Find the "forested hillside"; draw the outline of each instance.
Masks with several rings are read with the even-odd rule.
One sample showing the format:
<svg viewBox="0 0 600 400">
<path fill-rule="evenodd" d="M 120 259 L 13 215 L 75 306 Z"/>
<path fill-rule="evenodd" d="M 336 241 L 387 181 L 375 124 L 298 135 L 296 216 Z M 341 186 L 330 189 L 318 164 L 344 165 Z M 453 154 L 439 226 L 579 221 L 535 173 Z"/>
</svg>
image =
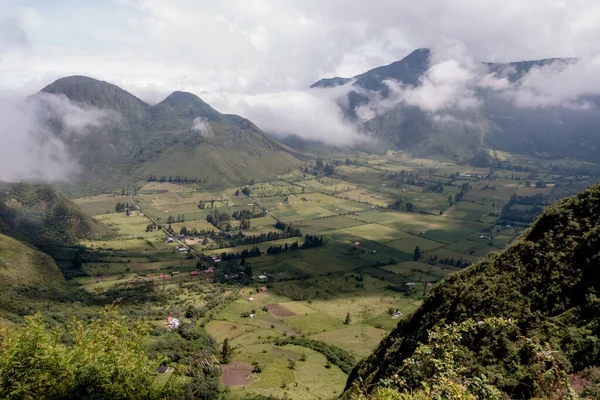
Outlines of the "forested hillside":
<svg viewBox="0 0 600 400">
<path fill-rule="evenodd" d="M 513 398 L 527 398 L 539 394 L 540 376 L 553 375 L 553 368 L 559 367 L 567 373 L 577 373 L 600 364 L 600 301 L 597 294 L 600 289 L 600 185 L 596 185 L 575 196 L 561 201 L 547 209 L 524 235 L 505 250 L 491 255 L 465 270 L 450 276 L 434 287 L 418 310 L 403 320 L 381 343 L 375 352 L 356 367 L 348 378 L 347 389 L 362 387 L 369 391 L 398 374 L 403 389 L 411 391 L 419 388 L 437 372 L 430 364 L 410 362 L 410 369 L 406 363 L 423 355 L 414 353 L 434 331 L 433 341 L 439 340 L 444 330 L 452 332 L 457 323 L 467 324 L 474 320 L 476 324 L 463 331 L 453 332 L 459 336 L 457 351 L 450 355 L 458 376 L 474 378 L 483 377 Z M 505 326 L 495 327 L 483 321 L 497 317 L 507 322 Z M 543 350 L 538 352 L 532 350 L 532 344 Z M 553 356 L 551 363 L 543 356 Z"/>
</svg>

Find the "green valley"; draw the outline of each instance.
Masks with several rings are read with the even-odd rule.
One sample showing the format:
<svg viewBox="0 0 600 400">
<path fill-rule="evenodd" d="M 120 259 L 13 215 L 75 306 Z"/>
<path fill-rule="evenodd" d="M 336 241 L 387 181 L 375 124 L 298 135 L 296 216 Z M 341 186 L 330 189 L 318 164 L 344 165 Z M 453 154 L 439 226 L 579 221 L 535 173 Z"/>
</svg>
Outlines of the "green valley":
<svg viewBox="0 0 600 400">
<path fill-rule="evenodd" d="M 425 294 L 456 279 L 482 256 L 508 248 L 545 207 L 562 197 L 587 187 L 598 173 L 597 165 L 570 161 L 557 170 L 554 163 L 504 153 L 504 164 L 493 168 L 456 165 L 451 162 L 414 158 L 397 151 L 381 155 L 363 153 L 338 159 L 319 160 L 268 181 L 208 191 L 200 183 L 151 181 L 137 183 L 137 190 L 76 198 L 74 204 L 109 235 L 78 234 L 75 254 L 81 270 L 62 291 L 69 295 L 47 297 L 44 315 L 59 321 L 64 319 L 72 297 L 78 300 L 75 314 L 87 319 L 104 305 L 117 301 L 124 317 L 142 317 L 153 328 L 146 344 L 149 354 L 167 355 L 163 361 L 176 381 L 184 385 L 193 375 L 189 369 L 199 358 L 212 367 L 194 380 L 197 390 L 213 390 L 217 380 L 226 399 L 268 396 L 304 399 L 339 397 L 347 385 L 347 376 L 358 362 L 376 349 L 380 341 L 419 312 Z M 27 311 L 14 308 L 5 316 L 17 322 Z M 16 199 L 16 192 L 36 193 L 18 186 L 5 198 Z M 588 169 L 588 177 L 568 172 Z M 157 374 L 156 381 L 166 383 L 164 375 Z M 231 349 L 224 360 L 223 346 Z M 365 360 L 356 371 L 366 370 Z M 168 325 L 173 317 L 178 326 Z"/>
</svg>

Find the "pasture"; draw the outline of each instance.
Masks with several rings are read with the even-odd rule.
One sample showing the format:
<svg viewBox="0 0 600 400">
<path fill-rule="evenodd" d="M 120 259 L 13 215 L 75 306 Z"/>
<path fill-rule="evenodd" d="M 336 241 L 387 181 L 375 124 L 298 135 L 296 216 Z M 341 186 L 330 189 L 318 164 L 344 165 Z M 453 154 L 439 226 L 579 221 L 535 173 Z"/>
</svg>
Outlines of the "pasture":
<svg viewBox="0 0 600 400">
<path fill-rule="evenodd" d="M 420 305 L 428 282 L 437 282 L 491 252 L 504 249 L 527 225 L 504 221 L 502 215 L 513 196 L 541 195 L 546 203 L 581 187 L 582 182 L 556 186 L 555 182 L 572 179 L 547 170 L 543 162 L 496 152 L 501 162 L 538 169 L 538 176 L 548 180 L 546 188 L 525 187 L 528 174 L 511 169 L 474 167 L 436 160 L 416 159 L 397 151 L 381 155 L 358 153 L 336 160 L 333 176 L 314 175 L 297 169 L 270 181 L 212 191 L 199 190 L 198 185 L 153 182 L 140 184 L 141 189 L 125 195 L 109 194 L 82 198 L 75 200 L 85 212 L 116 230 L 116 236 L 110 240 L 83 241 L 82 270 L 88 275 L 76 278 L 77 284 L 94 293 L 135 291 L 144 285 L 152 285 L 161 301 L 139 305 L 163 338 L 165 319 L 170 315 L 210 336 L 218 346 L 227 338 L 234 348 L 231 363 L 224 366 L 223 383 L 229 386 L 224 398 L 241 399 L 250 394 L 281 396 L 297 399 L 329 398 L 341 394 L 347 374 L 310 345 L 282 344 L 282 340 L 298 336 L 357 359 L 367 356 L 399 320 L 398 316 L 410 314 Z M 206 217 L 216 211 L 232 216 L 234 212 L 250 215 L 248 227 L 230 218 L 220 231 Z M 236 258 L 213 262 L 212 255 L 235 254 L 256 248 L 260 251 L 245 259 Z M 115 213 L 117 203 L 130 203 L 132 199 L 143 211 Z M 300 236 L 264 238 L 271 233 L 282 234 L 287 228 L 300 229 Z M 169 236 L 159 229 L 147 230 L 152 218 L 173 232 Z M 322 246 L 303 246 L 307 234 L 323 240 Z M 528 212 L 530 206 L 512 204 L 513 212 Z M 205 233 L 178 236 L 182 228 Z M 179 240 L 192 248 L 181 252 Z M 190 312 L 195 307 L 205 310 L 200 313 Z M 174 242 L 164 240 L 173 234 Z M 297 241 L 298 249 L 290 250 Z"/>
</svg>

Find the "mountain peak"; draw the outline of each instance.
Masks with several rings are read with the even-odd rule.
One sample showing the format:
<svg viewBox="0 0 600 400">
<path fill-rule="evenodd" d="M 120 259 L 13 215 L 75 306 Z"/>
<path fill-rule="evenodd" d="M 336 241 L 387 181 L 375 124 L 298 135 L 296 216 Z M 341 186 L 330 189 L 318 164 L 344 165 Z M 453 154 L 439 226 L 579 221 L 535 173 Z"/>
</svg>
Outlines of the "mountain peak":
<svg viewBox="0 0 600 400">
<path fill-rule="evenodd" d="M 162 101 L 170 104 L 187 103 L 191 103 L 198 102 L 206 104 L 203 100 L 196 95 L 192 93 L 183 91 L 174 91 Z"/>
<path fill-rule="evenodd" d="M 92 105 L 100 108 L 113 110 L 122 114 L 126 119 L 130 118 L 137 119 L 143 118 L 146 110 L 149 106 L 141 100 L 132 94 L 111 83 L 80 75 L 75 75 L 58 79 L 41 90 L 41 93 L 61 94 L 73 101 L 86 104 Z"/>
<path fill-rule="evenodd" d="M 193 93 L 181 91 L 174 91 L 160 103 L 151 108 L 155 118 L 162 119 L 166 118 L 170 120 L 177 119 L 182 123 L 190 126 L 190 121 L 198 117 L 206 118 L 210 121 L 219 121 L 223 119 L 222 115 L 199 97 Z"/>
</svg>

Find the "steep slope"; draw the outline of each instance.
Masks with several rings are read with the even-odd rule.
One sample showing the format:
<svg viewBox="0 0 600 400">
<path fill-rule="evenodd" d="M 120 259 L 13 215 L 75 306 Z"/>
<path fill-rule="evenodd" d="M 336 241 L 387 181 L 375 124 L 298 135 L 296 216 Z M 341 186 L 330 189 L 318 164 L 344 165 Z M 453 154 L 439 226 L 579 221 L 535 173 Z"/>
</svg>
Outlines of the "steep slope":
<svg viewBox="0 0 600 400">
<path fill-rule="evenodd" d="M 32 101 L 38 101 L 49 110 L 50 118 L 59 121 L 54 123 L 55 133 L 65 141 L 73 157 L 81 166 L 78 177 L 68 189 L 73 192 L 104 192 L 132 186 L 145 180 L 151 175 L 162 176 L 183 176 L 196 179 L 210 186 L 237 184 L 243 181 L 267 179 L 300 163 L 296 154 L 265 135 L 262 131 L 249 121 L 239 116 L 221 114 L 194 94 L 177 91 L 155 106 L 149 106 L 131 94 L 110 83 L 80 76 L 74 76 L 60 79 L 43 89 Z M 101 123 L 87 127 L 87 134 L 71 135 L 65 134 L 60 118 L 60 112 L 48 98 L 48 94 L 64 97 L 80 108 L 93 107 L 94 113 L 110 111 Z"/>
<path fill-rule="evenodd" d="M 557 358 L 563 361 L 571 371 L 580 371 L 586 367 L 600 365 L 600 302 L 597 297 L 600 289 L 600 183 L 577 195 L 551 206 L 522 237 L 502 252 L 491 255 L 465 270 L 451 275 L 435 287 L 417 311 L 402 321 L 380 344 L 373 354 L 359 364 L 350 375 L 347 388 L 356 383 L 367 386 L 376 384 L 397 372 L 405 359 L 411 357 L 419 344 L 425 342 L 429 331 L 434 327 L 469 319 L 482 320 L 487 317 L 506 317 L 516 321 L 514 332 L 497 336 L 485 335 L 465 344 L 473 355 L 462 363 L 464 374 L 471 376 L 487 375 L 494 385 L 511 394 L 511 398 L 529 398 L 534 386 L 533 367 L 540 361 L 535 354 L 529 353 L 519 344 L 523 337 L 528 337 L 540 343 L 548 343 Z M 409 380 L 408 386 L 419 384 Z"/>
<path fill-rule="evenodd" d="M 147 117 L 150 106 L 145 103 L 141 100 L 128 92 L 110 83 L 83 76 L 72 76 L 59 79 L 42 89 L 42 92 L 59 95 L 63 95 L 74 102 L 92 105 L 98 108 L 116 111 L 129 121 L 139 121 Z"/>
<path fill-rule="evenodd" d="M 439 155 L 465 162 L 476 156 L 482 148 L 489 147 L 500 150 L 549 158 L 564 158 L 569 157 L 595 161 L 600 143 L 600 110 L 598 98 L 589 96 L 584 99 L 595 107 L 557 107 L 535 108 L 517 107 L 513 102 L 491 90 L 478 88 L 473 91 L 483 105 L 469 112 L 450 108 L 435 113 L 409 106 L 398 100 L 395 107 L 389 108 L 389 104 L 374 117 L 366 121 L 359 111 L 362 106 L 368 105 L 378 97 L 389 100 L 389 87 L 383 82 L 393 80 L 407 87 L 421 87 L 421 79 L 430 68 L 430 49 L 418 49 L 397 62 L 370 70 L 352 78 L 340 78 L 322 79 L 310 87 L 327 88 L 348 84 L 355 90 L 350 91 L 346 101 L 340 104 L 347 118 L 362 124 L 376 137 L 388 145 L 398 149 L 409 150 L 423 156 Z M 517 88 L 523 78 L 534 69 L 551 66 L 561 68 L 578 61 L 572 58 L 551 58 L 546 59 L 505 63 L 484 62 L 480 65 L 498 77 L 505 77 Z"/>
<path fill-rule="evenodd" d="M 81 239 L 98 239 L 112 236 L 114 232 L 108 227 L 96 221 L 83 213 L 76 204 L 71 201 L 50 185 L 42 185 L 15 184 L 7 191 L 0 193 L 0 233 L 11 237 L 32 247 L 39 249 L 50 256 L 57 262 L 65 276 L 70 277 L 82 274 L 81 266 L 73 263 L 77 249 L 76 244 Z"/>
<path fill-rule="evenodd" d="M 54 288 L 62 286 L 65 282 L 60 270 L 51 257 L 13 238 L 0 234 L 0 292 L 5 294 L 9 291 L 21 288 L 30 287 L 36 288 L 40 290 L 44 288 Z"/>
</svg>

